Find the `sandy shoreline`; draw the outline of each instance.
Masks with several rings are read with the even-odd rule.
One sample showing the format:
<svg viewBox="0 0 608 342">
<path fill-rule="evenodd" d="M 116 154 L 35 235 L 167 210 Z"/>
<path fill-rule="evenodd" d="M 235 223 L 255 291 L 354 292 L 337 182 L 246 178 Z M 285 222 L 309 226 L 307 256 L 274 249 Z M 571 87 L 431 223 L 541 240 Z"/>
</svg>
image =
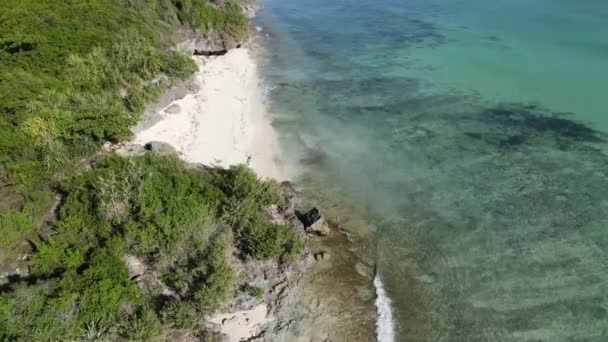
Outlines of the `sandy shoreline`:
<svg viewBox="0 0 608 342">
<path fill-rule="evenodd" d="M 284 166 L 281 162 L 277 135 L 273 129 L 260 86 L 256 62 L 247 47 L 228 51 L 227 55 L 210 57 L 194 57 L 199 69 L 191 81 L 168 91 L 158 104 L 149 107 L 149 112 L 135 132 L 134 143 L 142 145 L 152 141 L 160 141 L 170 144 L 181 154 L 181 158 L 189 162 L 226 167 L 240 163 L 248 163 L 259 176 L 282 180 L 286 179 Z M 341 320 L 337 319 L 353 313 L 373 312 L 373 301 L 363 299 L 363 304 L 355 306 L 352 312 L 340 303 L 345 299 L 334 294 L 337 284 L 343 287 L 338 292 L 352 297 L 352 291 L 362 280 L 350 267 L 354 265 L 349 250 L 334 250 L 328 244 L 321 246 L 318 242 L 314 244 L 314 250 L 328 251 L 334 255 L 331 261 L 318 262 L 307 270 L 307 276 L 281 295 L 279 302 L 273 302 L 271 307 L 265 304 L 258 305 L 249 310 L 230 313 L 219 313 L 209 318 L 208 323 L 223 336 L 225 341 L 236 342 L 253 338 L 265 332 L 261 340 L 310 341 L 331 339 L 338 340 L 370 340 L 348 324 L 352 319 Z M 369 316 L 363 315 L 364 319 L 356 320 L 367 326 Z M 334 272 L 341 275 L 342 281 L 336 282 Z M 364 331 L 373 331 L 372 325 Z M 346 325 L 338 325 L 339 321 Z"/>
<path fill-rule="evenodd" d="M 248 164 L 260 177 L 284 180 L 285 176 L 280 167 L 278 143 L 264 101 L 260 87 L 256 64 L 247 48 L 230 50 L 226 55 L 210 57 L 193 56 L 200 70 L 194 75 L 194 90 L 162 107 L 153 107 L 153 124 L 135 129 L 134 143 L 143 145 L 151 141 L 159 141 L 167 143 L 174 147 L 187 162 L 224 167 L 243 163 Z M 208 320 L 227 340 L 236 342 L 253 337 L 260 332 L 260 327 L 272 320 L 266 305 L 262 304 L 250 310 L 233 313 L 220 313 Z"/>
<path fill-rule="evenodd" d="M 144 144 L 150 141 L 161 141 L 171 145 L 189 162 L 226 167 L 242 163 L 248 163 L 259 176 L 283 180 L 285 177 L 280 167 L 280 155 L 276 135 L 272 127 L 259 85 L 259 79 L 256 64 L 247 48 L 230 50 L 226 55 L 213 57 L 193 56 L 200 70 L 194 75 L 194 81 L 198 86 L 198 90 L 172 102 L 157 113 L 160 120 L 151 126 L 136 132 L 133 143 Z"/>
</svg>

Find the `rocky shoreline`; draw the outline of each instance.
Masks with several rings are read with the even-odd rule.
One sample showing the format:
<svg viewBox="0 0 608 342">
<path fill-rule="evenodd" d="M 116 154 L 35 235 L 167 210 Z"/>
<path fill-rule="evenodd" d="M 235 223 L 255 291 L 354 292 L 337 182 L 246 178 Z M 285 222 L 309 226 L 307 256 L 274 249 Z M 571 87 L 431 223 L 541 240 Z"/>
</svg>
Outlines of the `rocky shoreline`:
<svg viewBox="0 0 608 342">
<path fill-rule="evenodd" d="M 261 261 L 244 260 L 236 255 L 232 256 L 231 263 L 237 275 L 234 291 L 235 297 L 225 305 L 224 310 L 208 319 L 207 326 L 220 341 L 238 341 L 245 337 L 247 341 L 277 341 L 289 336 L 305 336 L 309 334 L 310 312 L 300 311 L 303 284 L 312 279 L 307 273 L 313 264 L 327 262 L 332 257 L 328 251 L 319 249 L 311 250 L 310 239 L 322 239 L 330 235 L 345 235 L 334 229 L 317 206 L 305 212 L 297 211 L 298 191 L 290 181 L 283 181 L 278 185 L 285 202 L 282 206 L 271 205 L 265 210 L 270 223 L 287 225 L 295 229 L 304 243 L 304 249 L 299 259 L 291 263 L 283 263 L 277 260 Z M 143 288 L 159 287 L 163 295 L 172 296 L 174 292 L 161 282 L 155 272 L 153 267 L 130 255 L 125 255 L 124 262 L 128 267 L 130 276 Z M 153 141 L 144 145 L 132 143 L 105 144 L 102 153 L 114 153 L 126 157 L 135 156 L 147 153 L 177 154 L 176 150 L 168 143 Z M 172 337 L 180 341 L 190 341 L 188 334 L 176 334 Z M 197 163 L 187 163 L 192 168 L 208 169 L 210 166 Z"/>
<path fill-rule="evenodd" d="M 265 211 L 271 223 L 288 225 L 297 230 L 305 245 L 303 254 L 298 261 L 290 264 L 283 264 L 277 261 L 244 261 L 236 256 L 232 257 L 232 264 L 239 276 L 234 291 L 236 295 L 225 307 L 224 311 L 217 314 L 207 320 L 208 327 L 219 341 L 274 341 L 345 340 L 339 335 L 349 327 L 334 328 L 332 324 L 337 320 L 341 310 L 353 314 L 352 309 L 343 309 L 331 302 L 336 300 L 333 294 L 317 294 L 316 283 L 326 282 L 327 273 L 342 268 L 348 268 L 348 276 L 337 282 L 349 288 L 351 277 L 357 278 L 353 283 L 351 290 L 362 292 L 355 284 L 362 279 L 368 289 L 372 286 L 374 271 L 373 263 L 357 261 L 360 257 L 352 250 L 365 247 L 357 246 L 354 238 L 337 224 L 329 222 L 318 208 L 313 205 L 303 205 L 298 198 L 298 190 L 288 180 L 279 184 L 286 205 L 280 207 L 272 206 Z M 148 129 L 163 120 L 162 111 L 169 112 L 174 102 L 200 92 L 200 85 L 195 76 L 173 86 L 164 93 L 156 103 L 148 105 L 141 121 L 132 131 L 137 134 Z M 221 58 L 232 49 L 238 49 L 248 42 L 231 37 L 217 36 L 193 36 L 177 46 L 177 50 L 195 56 L 207 56 L 203 58 Z M 146 144 L 126 143 L 106 147 L 105 152 L 113 152 L 125 156 L 146 152 L 179 154 L 186 160 L 183 152 L 168 143 L 149 140 Z M 363 322 L 364 326 L 358 328 L 352 335 L 356 341 L 372 340 L 374 336 L 366 334 L 374 328 L 375 316 L 366 316 L 362 319 L 352 319 L 353 322 Z M 362 297 L 366 312 L 370 312 L 368 303 L 373 303 L 374 293 L 354 294 Z M 248 17 L 252 18 L 257 10 L 257 5 L 250 3 L 242 7 Z M 189 162 L 190 166 L 196 168 L 209 168 L 206 164 Z M 176 340 L 189 341 L 188 336 L 182 336 Z M 340 293 L 337 298 L 342 298 L 347 293 Z"/>
</svg>

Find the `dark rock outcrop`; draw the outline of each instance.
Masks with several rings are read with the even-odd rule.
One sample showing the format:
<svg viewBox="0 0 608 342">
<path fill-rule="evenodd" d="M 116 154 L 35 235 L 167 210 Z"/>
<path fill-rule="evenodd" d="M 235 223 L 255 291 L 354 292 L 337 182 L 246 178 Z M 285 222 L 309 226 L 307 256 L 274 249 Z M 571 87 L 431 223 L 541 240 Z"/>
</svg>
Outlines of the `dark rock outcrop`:
<svg viewBox="0 0 608 342">
<path fill-rule="evenodd" d="M 193 39 L 193 43 L 191 46 L 193 49 L 192 54 L 200 56 L 220 56 L 226 54 L 229 50 L 239 48 L 246 41 L 246 37 L 241 38 L 226 32 L 210 32 L 198 35 Z"/>
<path fill-rule="evenodd" d="M 268 216 L 271 221 L 273 221 L 273 215 L 276 219 L 280 215 L 283 224 L 287 224 L 293 227 L 299 234 L 302 239 L 306 239 L 305 226 L 298 217 L 295 209 L 296 191 L 292 183 L 285 181 L 278 184 L 285 202 L 282 206 L 276 208 L 276 212 L 272 213 L 273 207 L 269 208 L 270 212 L 267 211 Z"/>
<path fill-rule="evenodd" d="M 306 213 L 299 216 L 299 220 L 303 223 L 306 232 L 315 234 L 323 236 L 328 234 L 330 232 L 330 228 L 327 222 L 322 214 L 318 208 L 314 207 Z"/>
<path fill-rule="evenodd" d="M 193 55 L 202 55 L 206 56 L 217 55 L 221 55 L 225 54 L 228 50 L 235 47 L 241 43 L 234 38 L 224 34 L 210 33 L 212 34 L 205 34 L 200 36 L 195 39 L 193 48 L 194 48 Z"/>
<path fill-rule="evenodd" d="M 227 32 L 213 31 L 198 35 L 193 39 L 192 50 L 192 54 L 196 55 L 211 56 L 222 55 L 231 49 L 238 48 L 247 40 L 247 35 L 237 34 L 233 32 Z M 258 9 L 258 6 L 254 0 L 246 0 L 241 2 L 241 10 L 246 17 L 250 19 L 254 17 Z M 228 6 L 229 1 L 218 0 L 213 2 L 216 6 L 223 7 Z"/>
<path fill-rule="evenodd" d="M 146 143 L 144 147 L 145 149 L 151 152 L 162 154 L 173 154 L 177 153 L 177 152 L 174 147 L 167 143 L 158 141 L 153 141 Z"/>
</svg>

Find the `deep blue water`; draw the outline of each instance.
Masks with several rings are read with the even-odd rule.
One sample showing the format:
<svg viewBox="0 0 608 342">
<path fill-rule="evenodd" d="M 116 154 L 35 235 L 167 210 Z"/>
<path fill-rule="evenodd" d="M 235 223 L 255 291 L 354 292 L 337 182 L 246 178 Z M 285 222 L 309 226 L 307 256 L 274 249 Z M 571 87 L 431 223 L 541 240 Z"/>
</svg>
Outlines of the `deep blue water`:
<svg viewBox="0 0 608 342">
<path fill-rule="evenodd" d="M 344 226 L 375 240 L 377 269 L 392 303 L 398 341 L 608 341 L 608 125 L 608 2 L 601 0 L 514 0 L 495 2 L 480 0 L 263 0 L 258 22 L 268 36 L 268 54 L 262 71 L 270 90 L 273 116 L 291 173 L 337 213 L 362 218 Z M 356 214 L 346 212 L 354 206 L 363 209 Z"/>
</svg>

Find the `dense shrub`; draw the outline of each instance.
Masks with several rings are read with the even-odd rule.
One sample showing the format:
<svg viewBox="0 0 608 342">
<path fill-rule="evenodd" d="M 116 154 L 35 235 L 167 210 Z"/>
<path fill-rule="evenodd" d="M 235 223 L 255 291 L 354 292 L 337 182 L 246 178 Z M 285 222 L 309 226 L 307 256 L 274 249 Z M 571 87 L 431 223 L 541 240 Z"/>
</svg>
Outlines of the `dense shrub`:
<svg viewBox="0 0 608 342">
<path fill-rule="evenodd" d="M 284 261 L 293 261 L 301 252 L 303 247 L 300 239 L 296 231 L 289 226 L 272 224 L 260 218 L 241 229 L 239 237 L 242 250 L 246 256 L 256 259 L 269 259 L 278 257 Z"/>
<path fill-rule="evenodd" d="M 219 169 L 205 170 L 188 167 L 175 156 L 146 154 L 137 157 L 125 158 L 113 155 L 101 157 L 92 168 L 63 181 L 60 188 L 64 198 L 57 221 L 52 224 L 57 233 L 45 241 L 37 243 L 30 261 L 31 277 L 11 283 L 0 295 L 0 339 L 36 339 L 45 336 L 60 339 L 110 339 L 151 340 L 162 335 L 162 325 L 182 329 L 203 329 L 200 318 L 218 309 L 232 295 L 236 276 L 231 264 L 235 244 L 241 248 L 237 253 L 257 259 L 279 258 L 287 262 L 300 252 L 302 246 L 294 228 L 272 225 L 264 215 L 264 207 L 282 201 L 275 182 L 259 180 L 251 170 L 244 166 L 237 166 L 227 170 Z M 125 254 L 134 255 L 139 259 L 153 265 L 160 275 L 160 279 L 178 294 L 180 299 L 165 298 L 162 306 L 157 305 L 159 292 L 140 289 L 129 276 L 123 259 Z M 245 209 L 236 211 L 245 216 L 238 218 L 228 216 L 229 210 L 242 202 Z M 9 222 L 21 222 L 24 230 L 29 229 L 31 223 L 26 216 Z"/>
<path fill-rule="evenodd" d="M 232 166 L 229 170 L 216 170 L 213 175 L 212 182 L 222 189 L 227 196 L 226 200 L 222 209 L 222 215 L 225 221 L 234 227 L 235 234 L 242 253 L 246 257 L 256 259 L 264 259 L 279 258 L 286 261 L 293 260 L 294 256 L 299 255 L 302 249 L 302 243 L 295 230 L 287 226 L 271 224 L 265 216 L 264 211 L 269 205 L 274 204 L 282 205 L 284 200 L 281 195 L 276 182 L 271 180 L 261 181 L 252 170 L 243 165 Z"/>
<path fill-rule="evenodd" d="M 65 270 L 60 277 L 52 277 L 48 280 L 34 283 L 20 282 L 14 283 L 0 294 L 0 340 L 36 340 L 75 339 L 85 331 L 95 328 L 98 336 L 110 331 L 106 328 L 114 325 L 117 315 L 125 314 L 121 308 L 127 304 L 139 307 L 142 303 L 136 286 L 129 278 L 124 265 L 120 259 L 101 249 L 91 255 L 83 271 Z M 48 269 L 40 269 L 36 271 L 45 271 Z"/>
<path fill-rule="evenodd" d="M 247 32 L 249 23 L 240 6 L 237 1 L 230 1 L 221 6 L 215 3 L 205 0 L 173 0 L 179 9 L 178 14 L 181 20 L 204 32 L 218 32 L 224 34 L 230 34 L 238 38 L 242 38 Z"/>
<path fill-rule="evenodd" d="M 26 212 L 15 210 L 4 210 L 0 212 L 0 230 L 3 234 L 2 239 L 0 239 L 0 255 L 7 255 L 7 251 L 13 250 L 21 241 L 23 235 L 32 233 L 35 230 L 31 215 Z M 1 258 L 0 261 L 4 261 Z"/>
<path fill-rule="evenodd" d="M 105 140 L 120 140 L 129 135 L 129 126 L 137 122 L 146 102 L 155 99 L 170 82 L 188 77 L 196 68 L 191 58 L 166 49 L 176 41 L 170 37 L 179 30 L 178 10 L 170 0 L 132 0 L 128 1 L 108 0 L 79 0 L 63 1 L 41 0 L 3 0 L 0 4 L 0 162 L 8 171 L 8 179 L 0 179 L 0 187 L 8 187 L 17 195 L 22 196 L 36 208 L 24 211 L 35 223 L 53 206 L 50 186 L 51 176 L 58 171 L 70 171 L 73 158 L 89 155 Z M 21 209 L 11 205 L 6 198 L 0 198 L 0 208 Z M 153 79 L 160 74 L 167 75 L 165 83 Z M 2 249 L 2 258 L 11 253 L 10 249 Z M 5 222 L 13 216 L 3 217 Z"/>
<path fill-rule="evenodd" d="M 244 165 L 232 166 L 229 170 L 223 170 L 219 169 L 212 173 L 211 182 L 215 184 L 228 196 L 223 207 L 223 218 L 238 229 L 248 223 L 257 219 L 259 212 L 271 204 L 282 204 L 283 200 L 276 183 L 271 180 L 261 181 L 253 171 Z"/>
<path fill-rule="evenodd" d="M 197 329 L 201 322 L 201 317 L 194 303 L 187 302 L 187 303 L 176 301 L 171 301 L 164 306 L 161 312 L 162 321 L 168 326 L 173 328 L 190 330 Z"/>
</svg>

